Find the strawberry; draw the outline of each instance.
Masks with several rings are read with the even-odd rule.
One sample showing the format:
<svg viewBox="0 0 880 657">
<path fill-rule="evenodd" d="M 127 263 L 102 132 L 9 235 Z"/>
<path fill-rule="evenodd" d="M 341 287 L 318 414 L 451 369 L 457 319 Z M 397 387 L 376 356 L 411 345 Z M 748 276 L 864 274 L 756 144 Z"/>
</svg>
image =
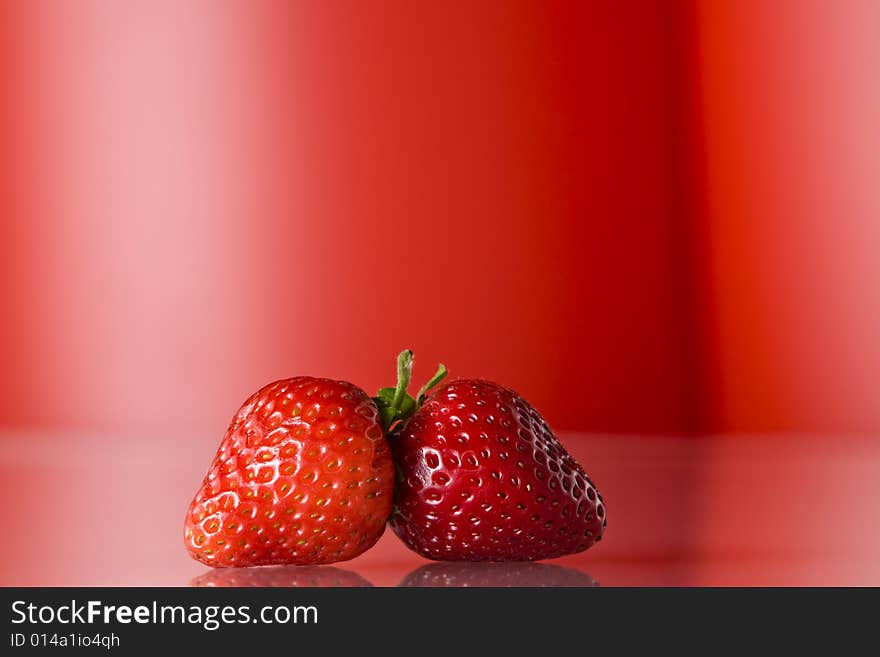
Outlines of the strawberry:
<svg viewBox="0 0 880 657">
<path fill-rule="evenodd" d="M 606 524 L 604 500 L 578 463 L 568 454 L 541 415 L 516 392 L 487 380 L 463 379 L 441 386 L 428 396 L 428 390 L 438 384 L 446 373 L 443 366 L 414 399 L 405 394 L 412 367 L 412 352 L 403 352 L 399 358 L 398 385 L 393 395 L 386 388 L 378 394 L 383 417 L 394 425 L 391 446 L 399 474 L 396 490 L 396 510 L 389 522 L 394 532 L 413 550 L 430 559 L 456 561 L 542 560 L 582 551 L 601 539 Z"/>
<path fill-rule="evenodd" d="M 376 543 L 382 534 L 393 503 L 394 468 L 376 404 L 364 391 L 349 383 L 309 377 L 298 377 L 270 383 L 251 396 L 242 406 L 231 423 L 202 484 L 189 507 L 185 524 L 185 543 L 190 555 L 213 567 L 279 564 L 322 564 L 352 559 Z"/>
<path fill-rule="evenodd" d="M 306 566 L 285 565 L 248 568 L 220 568 L 212 570 L 192 580 L 191 586 L 196 587 L 306 587 L 310 588 L 339 587 L 372 587 L 371 583 L 356 573 L 331 566 Z"/>
<path fill-rule="evenodd" d="M 485 587 L 597 587 L 600 585 L 590 575 L 575 569 L 554 565 L 530 562 L 497 563 L 489 562 L 470 563 L 466 562 L 445 562 L 424 565 L 408 574 L 400 583 L 399 587 L 430 587 L 434 588 Z"/>
</svg>

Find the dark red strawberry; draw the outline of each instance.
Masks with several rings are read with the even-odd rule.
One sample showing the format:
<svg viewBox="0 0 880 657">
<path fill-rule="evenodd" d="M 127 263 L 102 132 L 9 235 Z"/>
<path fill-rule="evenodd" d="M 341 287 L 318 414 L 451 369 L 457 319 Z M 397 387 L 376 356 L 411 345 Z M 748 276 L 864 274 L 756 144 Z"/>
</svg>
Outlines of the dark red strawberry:
<svg viewBox="0 0 880 657">
<path fill-rule="evenodd" d="M 306 587 L 310 588 L 339 587 L 372 587 L 371 583 L 356 573 L 330 566 L 303 566 L 288 565 L 284 566 L 268 566 L 248 568 L 224 568 L 212 570 L 194 579 L 190 584 L 194 587 Z"/>
<path fill-rule="evenodd" d="M 515 391 L 484 380 L 459 380 L 442 386 L 428 396 L 424 387 L 415 400 L 396 393 L 382 414 L 398 418 L 390 443 L 399 472 L 395 511 L 389 523 L 397 535 L 412 549 L 426 557 L 437 560 L 499 561 L 548 559 L 585 550 L 601 539 L 605 526 L 605 506 L 599 492 L 578 464 L 566 451 L 539 413 Z M 407 387 L 412 355 L 404 351 L 398 389 Z M 443 367 L 427 386 L 436 385 L 446 371 Z M 390 396 L 387 389 L 380 392 L 380 404 Z"/>
<path fill-rule="evenodd" d="M 309 377 L 298 377 L 270 383 L 248 399 L 235 416 L 189 509 L 185 524 L 185 544 L 193 558 L 214 567 L 280 564 L 322 564 L 352 559 L 376 543 L 382 534 L 393 503 L 394 468 L 376 404 L 361 389 L 349 383 Z"/>
<path fill-rule="evenodd" d="M 530 562 L 514 562 L 508 563 L 486 562 L 475 563 L 467 562 L 444 562 L 424 565 L 410 573 L 400 582 L 399 587 L 431 587 L 435 588 L 480 587 L 597 587 L 600 585 L 590 575 L 578 570 L 561 566 Z"/>
</svg>

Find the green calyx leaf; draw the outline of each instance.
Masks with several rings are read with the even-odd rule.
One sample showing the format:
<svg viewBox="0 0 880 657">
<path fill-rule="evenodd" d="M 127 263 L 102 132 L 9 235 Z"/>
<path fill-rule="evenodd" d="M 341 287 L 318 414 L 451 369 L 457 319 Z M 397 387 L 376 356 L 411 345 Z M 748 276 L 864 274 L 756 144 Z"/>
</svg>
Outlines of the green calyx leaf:
<svg viewBox="0 0 880 657">
<path fill-rule="evenodd" d="M 408 417 L 414 413 L 416 409 L 416 400 L 406 392 L 398 402 L 399 406 L 395 406 L 395 388 L 383 388 L 378 391 L 375 400 L 379 408 L 384 427 L 388 428 L 396 421 Z"/>
<path fill-rule="evenodd" d="M 447 371 L 444 365 L 440 364 L 436 373 L 419 391 L 415 399 L 407 391 L 411 381 L 413 362 L 413 352 L 407 348 L 399 354 L 397 362 L 397 384 L 395 388 L 387 387 L 379 390 L 374 400 L 377 405 L 384 428 L 389 434 L 401 422 L 412 416 L 421 406 L 424 402 L 430 389 L 440 383 L 446 375 Z"/>
<path fill-rule="evenodd" d="M 429 391 L 443 380 L 448 373 L 445 365 L 440 363 L 437 371 L 434 375 L 419 391 L 417 398 L 418 407 L 422 405 Z"/>
</svg>

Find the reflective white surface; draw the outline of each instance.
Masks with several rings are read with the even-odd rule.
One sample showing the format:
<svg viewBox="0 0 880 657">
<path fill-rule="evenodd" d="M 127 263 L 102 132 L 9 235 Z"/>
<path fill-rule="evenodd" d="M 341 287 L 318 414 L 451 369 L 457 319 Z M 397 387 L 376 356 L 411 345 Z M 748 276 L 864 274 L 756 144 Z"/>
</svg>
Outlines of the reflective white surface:
<svg viewBox="0 0 880 657">
<path fill-rule="evenodd" d="M 880 585 L 880 530 L 876 510 L 880 500 L 880 440 L 870 436 L 738 436 L 682 438 L 561 433 L 561 439 L 595 481 L 608 503 L 608 527 L 605 541 L 584 553 L 541 564 L 540 568 L 518 563 L 499 566 L 432 564 L 409 551 L 389 530 L 368 553 L 327 570 L 233 573 L 213 572 L 186 556 L 181 532 L 187 504 L 213 455 L 209 438 L 3 433 L 0 460 L 0 489 L 6 502 L 3 539 L 0 543 L 0 585 L 48 585 L 129 586 L 244 585 L 455 585 L 603 585 Z"/>
</svg>

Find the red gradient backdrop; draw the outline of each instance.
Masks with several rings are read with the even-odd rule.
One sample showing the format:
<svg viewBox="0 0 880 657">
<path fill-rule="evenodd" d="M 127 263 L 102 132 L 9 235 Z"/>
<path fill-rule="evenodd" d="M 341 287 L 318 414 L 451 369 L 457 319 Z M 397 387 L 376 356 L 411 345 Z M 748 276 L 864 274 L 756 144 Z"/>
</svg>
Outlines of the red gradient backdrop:
<svg viewBox="0 0 880 657">
<path fill-rule="evenodd" d="M 702 249 L 707 376 L 707 415 L 719 430 L 853 431 L 874 433 L 880 429 L 880 404 L 876 395 L 880 378 L 880 257 L 880 83 L 880 4 L 871 0 L 767 2 L 751 0 L 736 2 L 697 2 L 692 4 L 699 65 L 694 91 L 699 97 L 698 166 L 703 185 L 694 188 L 698 240 Z"/>
<path fill-rule="evenodd" d="M 233 412 L 248 394 L 269 380 L 300 373 L 345 378 L 372 390 L 392 382 L 396 352 L 413 347 L 420 380 L 442 359 L 455 375 L 494 378 L 522 391 L 559 430 L 638 435 L 628 441 L 566 433 L 611 501 L 610 562 L 642 555 L 673 568 L 673 583 L 787 582 L 771 564 L 748 565 L 751 580 L 685 565 L 687 555 L 777 554 L 808 543 L 825 553 L 847 528 L 869 526 L 868 506 L 852 505 L 825 524 L 834 504 L 804 509 L 801 489 L 825 472 L 827 489 L 874 503 L 874 438 L 833 451 L 842 433 L 880 431 L 877 378 L 880 367 L 880 268 L 875 252 L 880 236 L 880 5 L 869 0 L 773 2 L 451 2 L 37 1 L 0 2 L 0 271 L 0 491 L 19 500 L 5 526 L 17 543 L 0 542 L 0 583 L 166 583 L 147 564 L 172 560 L 175 578 L 191 568 L 177 542 L 185 505 Z M 741 433 L 827 432 L 800 445 Z M 366 559 L 395 560 L 405 551 L 390 535 Z M 656 440 L 656 435 L 740 432 L 729 440 Z M 748 532 L 730 518 L 773 499 Z M 80 515 L 59 514 L 55 505 L 75 488 Z M 132 546 L 128 534 L 152 526 L 155 539 Z M 61 537 L 68 543 L 62 563 L 54 550 Z M 876 553 L 873 533 L 858 555 Z M 40 574 L 19 567 L 24 553 Z"/>
<path fill-rule="evenodd" d="M 10 385 L 0 399 L 3 424 L 95 427 L 188 425 L 218 430 L 237 403 L 264 381 L 301 372 L 348 378 L 370 389 L 390 383 L 398 349 L 414 347 L 423 378 L 440 358 L 456 373 L 499 379 L 521 389 L 560 427 L 673 432 L 692 427 L 689 299 L 685 294 L 687 224 L 680 215 L 676 99 L 678 91 L 674 15 L 647 1 L 611 6 L 486 3 L 367 3 L 177 3 L 134 2 L 20 3 L 7 7 L 8 53 L 4 83 L 16 115 L 4 123 L 16 147 L 3 149 L 3 175 L 13 194 L 4 198 L 4 304 L 8 316 L 0 349 Z"/>
</svg>

